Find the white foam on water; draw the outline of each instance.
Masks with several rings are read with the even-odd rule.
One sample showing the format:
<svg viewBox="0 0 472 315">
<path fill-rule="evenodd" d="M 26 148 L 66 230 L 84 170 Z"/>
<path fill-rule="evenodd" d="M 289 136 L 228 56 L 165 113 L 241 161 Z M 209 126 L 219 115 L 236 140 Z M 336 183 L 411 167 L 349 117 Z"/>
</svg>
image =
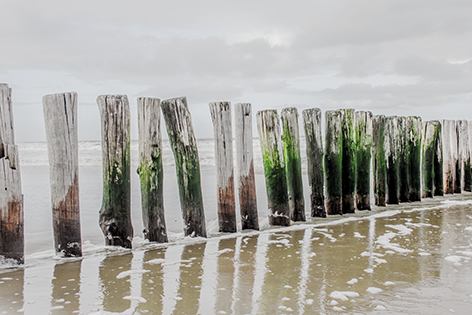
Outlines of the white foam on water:
<svg viewBox="0 0 472 315">
<path fill-rule="evenodd" d="M 343 301 L 347 301 L 351 298 L 359 297 L 360 296 L 359 293 L 358 293 L 354 291 L 332 291 L 329 296 L 334 299 Z"/>
<path fill-rule="evenodd" d="M 135 275 L 141 275 L 145 273 L 150 272 L 150 270 L 130 270 L 122 272 L 115 277 L 118 279 L 123 279 L 123 278 Z"/>
<path fill-rule="evenodd" d="M 146 303 L 147 301 L 146 299 L 140 296 L 126 296 L 124 297 L 123 298 L 123 299 L 128 300 L 135 300 L 139 302 L 140 303 Z"/>
<path fill-rule="evenodd" d="M 375 287 L 369 287 L 365 290 L 369 293 L 373 294 L 377 294 L 383 291 L 383 289 Z"/>
<path fill-rule="evenodd" d="M 354 284 L 358 282 L 358 279 L 356 278 L 354 278 L 348 281 L 347 282 L 347 283 L 352 285 L 353 284 Z"/>
</svg>

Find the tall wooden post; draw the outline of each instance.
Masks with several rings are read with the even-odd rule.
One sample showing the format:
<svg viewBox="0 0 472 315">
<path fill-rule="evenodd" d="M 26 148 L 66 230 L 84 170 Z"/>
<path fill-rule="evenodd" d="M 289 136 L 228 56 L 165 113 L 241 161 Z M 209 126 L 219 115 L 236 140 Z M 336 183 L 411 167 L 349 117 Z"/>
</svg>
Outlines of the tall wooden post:
<svg viewBox="0 0 472 315">
<path fill-rule="evenodd" d="M 235 201 L 234 182 L 233 159 L 232 130 L 232 123 L 231 106 L 230 102 L 213 102 L 209 104 L 214 131 L 215 161 L 216 167 L 218 199 L 217 197 L 218 210 L 219 232 L 237 232 Z"/>
<path fill-rule="evenodd" d="M 407 121 L 406 117 L 397 117 L 398 136 L 397 139 L 398 166 L 398 193 L 400 202 L 409 202 L 410 188 L 410 175 L 411 177 L 410 163 L 409 133 L 407 129 Z"/>
<path fill-rule="evenodd" d="M 422 185 L 423 189 L 422 198 L 430 198 L 434 195 L 443 195 L 443 189 L 442 149 L 441 132 L 441 126 L 440 122 L 435 120 L 436 121 L 428 121 L 424 123 L 422 156 Z"/>
<path fill-rule="evenodd" d="M 300 146 L 299 136 L 298 113 L 297 109 L 293 107 L 289 108 L 284 108 L 281 113 L 282 131 L 282 139 L 284 151 L 284 160 L 287 182 L 289 200 L 290 216 L 292 221 L 306 221 L 305 214 L 303 188 L 301 165 Z"/>
<path fill-rule="evenodd" d="M 343 114 L 341 110 L 325 111 L 325 130 L 326 128 L 325 137 L 325 159 L 326 193 L 326 210 L 328 215 L 339 215 L 343 214 L 342 207 L 342 171 L 343 167 L 342 163 L 343 157 L 343 150 L 342 146 L 343 140 L 343 130 L 342 126 L 343 122 Z"/>
<path fill-rule="evenodd" d="M 251 103 L 238 103 L 234 105 L 235 125 L 236 160 L 239 199 L 242 229 L 250 229 L 259 230 L 257 203 L 254 168 L 253 151 L 252 116 Z"/>
<path fill-rule="evenodd" d="M 21 264 L 24 264 L 24 223 L 23 200 L 21 185 L 20 169 L 18 153 L 18 148 L 15 144 L 14 135 L 11 90 L 7 84 L 0 84 L 0 160 L 1 164 L 0 171 L 0 254 L 8 259 L 12 259 Z"/>
<path fill-rule="evenodd" d="M 455 122 L 450 120 L 442 120 L 442 130 L 441 135 L 443 147 L 443 185 L 445 194 L 454 194 L 454 183 L 455 165 L 453 153 L 453 140 L 452 136 L 455 135 Z"/>
<path fill-rule="evenodd" d="M 54 240 L 56 253 L 65 257 L 82 257 L 80 214 L 79 199 L 78 152 L 77 92 L 64 93 L 47 95 L 43 97 L 43 107 L 48 149 L 53 220 Z"/>
<path fill-rule="evenodd" d="M 373 134 L 372 121 L 373 113 L 366 111 L 355 112 L 355 127 L 357 151 L 357 176 L 356 191 L 356 208 L 359 210 L 371 210 L 370 203 L 370 182 L 372 150 L 372 138 Z"/>
<path fill-rule="evenodd" d="M 105 236 L 106 244 L 128 248 L 132 248 L 133 229 L 131 221 L 130 206 L 130 124 L 129 103 L 126 95 L 100 95 L 97 100 L 101 116 L 102 147 L 103 165 L 103 198 L 99 220 L 100 226 Z"/>
<path fill-rule="evenodd" d="M 323 160 L 324 154 L 323 149 L 321 125 L 321 109 L 317 108 L 303 110 L 302 115 L 303 116 L 306 144 L 307 165 L 308 181 L 310 186 L 311 214 L 312 217 L 326 217 L 326 213 L 324 191 L 324 171 Z"/>
<path fill-rule="evenodd" d="M 414 201 L 421 201 L 421 151 L 422 129 L 422 121 L 421 117 L 409 116 L 407 119 L 407 132 L 409 152 L 410 174 L 409 172 L 410 185 L 410 189 L 409 200 L 413 202 Z"/>
<path fill-rule="evenodd" d="M 185 226 L 184 231 L 185 236 L 195 236 L 206 237 L 207 235 L 201 186 L 200 165 L 197 145 L 192 123 L 190 111 L 189 111 L 186 97 L 170 99 L 161 102 L 162 113 L 166 122 L 166 127 L 170 143 L 174 156 L 176 168 L 182 214 Z"/>
<path fill-rule="evenodd" d="M 357 162 L 356 161 L 357 156 L 356 151 L 357 144 L 356 143 L 355 129 L 354 125 L 355 119 L 355 109 L 342 109 L 343 116 L 342 133 L 343 137 L 342 142 L 342 146 L 343 150 L 342 155 L 342 203 L 343 213 L 354 213 L 356 208 L 355 200 L 356 184 L 357 180 L 356 167 Z"/>
<path fill-rule="evenodd" d="M 397 139 L 398 135 L 398 129 L 396 116 L 386 117 L 386 130 L 385 134 L 386 140 L 385 142 L 386 146 L 387 177 L 387 193 L 386 204 L 399 204 L 398 179 L 398 143 Z"/>
<path fill-rule="evenodd" d="M 434 193 L 433 191 L 434 196 L 444 196 L 443 181 L 443 155 L 442 138 L 441 136 L 442 132 L 442 128 L 441 123 L 436 119 L 433 124 L 435 131 L 434 133 L 436 150 L 435 151 L 433 167 L 434 167 Z"/>
<path fill-rule="evenodd" d="M 458 126 L 458 138 L 459 154 L 461 158 L 461 169 L 462 167 L 461 176 L 461 189 L 465 191 L 472 191 L 471 165 L 471 161 L 469 143 L 469 136 L 468 132 L 469 128 L 467 120 L 457 120 Z"/>
<path fill-rule="evenodd" d="M 374 183 L 374 187 L 375 205 L 380 206 L 386 206 L 387 188 L 387 172 L 386 147 L 386 117 L 383 115 L 375 115 L 373 118 L 373 161 Z"/>
<path fill-rule="evenodd" d="M 472 178 L 472 121 L 468 121 L 468 130 L 469 148 L 469 154 L 471 158 L 471 164 L 469 172 L 470 172 L 470 177 Z M 472 187 L 472 182 L 471 184 Z M 470 180 L 472 181 L 472 179 Z"/>
<path fill-rule="evenodd" d="M 258 132 L 260 141 L 264 168 L 267 194 L 269 213 L 269 225 L 277 225 L 286 226 L 290 225 L 290 214 L 288 200 L 288 194 L 286 176 L 283 155 L 283 148 L 281 140 L 279 118 L 276 110 L 266 110 L 257 112 L 256 116 Z"/>
<path fill-rule="evenodd" d="M 459 124 L 461 124 L 457 121 L 454 121 L 455 128 L 453 130 L 451 139 L 453 155 L 454 171 L 455 171 L 454 176 L 454 180 L 453 185 L 454 193 L 459 193 L 459 195 L 462 191 L 461 186 L 462 162 L 462 158 L 460 154 L 459 153 Z"/>
<path fill-rule="evenodd" d="M 140 177 L 141 187 L 141 191 L 142 213 L 144 229 L 144 237 L 151 242 L 157 242 L 162 243 L 168 241 L 165 218 L 163 194 L 163 172 L 162 149 L 162 140 L 160 110 L 160 99 L 156 98 L 143 97 L 137 99 L 138 119 L 139 146 L 140 164 L 137 171 Z"/>
</svg>

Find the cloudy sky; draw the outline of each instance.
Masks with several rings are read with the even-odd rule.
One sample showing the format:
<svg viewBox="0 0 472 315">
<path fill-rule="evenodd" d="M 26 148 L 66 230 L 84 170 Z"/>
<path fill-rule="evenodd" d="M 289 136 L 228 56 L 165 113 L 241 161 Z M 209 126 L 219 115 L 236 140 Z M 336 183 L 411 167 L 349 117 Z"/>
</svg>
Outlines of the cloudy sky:
<svg viewBox="0 0 472 315">
<path fill-rule="evenodd" d="M 126 1 L 116 0 L 8 1 L 0 0 L 2 9 L 0 63 L 0 82 L 9 84 L 13 91 L 16 142 L 45 140 L 41 99 L 46 94 L 70 91 L 79 92 L 79 140 L 100 140 L 100 120 L 96 99 L 100 94 L 126 94 L 130 98 L 132 117 L 132 138 L 137 139 L 136 97 L 151 96 L 164 99 L 187 95 L 197 137 L 213 137 L 208 103 L 214 101 L 251 102 L 254 111 L 294 106 L 300 109 L 318 107 L 324 110 L 347 107 L 389 115 L 419 115 L 424 119 L 472 119 L 472 0 L 380 1 L 376 0 L 314 1 L 248 0 L 228 1 L 204 0 L 194 1 Z"/>
</svg>

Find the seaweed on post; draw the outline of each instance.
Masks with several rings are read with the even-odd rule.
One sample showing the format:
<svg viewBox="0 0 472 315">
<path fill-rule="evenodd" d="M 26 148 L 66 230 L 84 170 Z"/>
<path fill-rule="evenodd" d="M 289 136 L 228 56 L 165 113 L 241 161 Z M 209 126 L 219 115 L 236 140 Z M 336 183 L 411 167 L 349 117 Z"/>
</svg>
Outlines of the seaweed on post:
<svg viewBox="0 0 472 315">
<path fill-rule="evenodd" d="M 354 123 L 355 119 L 354 113 L 355 109 L 341 109 L 343 121 L 342 122 L 342 210 L 343 214 L 348 213 L 354 213 L 356 208 L 355 199 L 357 175 L 356 172 L 357 147 Z"/>
<path fill-rule="evenodd" d="M 409 199 L 411 202 L 416 201 L 421 201 L 421 151 L 422 129 L 422 122 L 421 117 L 409 116 L 407 119 L 407 129 L 408 139 L 409 155 L 410 171 L 409 175 L 410 183 L 410 190 Z"/>
<path fill-rule="evenodd" d="M 398 143 L 397 139 L 398 135 L 398 129 L 396 116 L 391 116 L 386 118 L 386 130 L 385 135 L 386 139 L 385 144 L 386 155 L 387 183 L 387 193 L 386 204 L 398 204 L 399 200 L 398 165 Z"/>
<path fill-rule="evenodd" d="M 339 110 L 335 110 L 331 111 L 326 111 L 325 116 L 326 123 L 325 124 L 325 156 L 324 158 L 326 182 L 326 210 L 328 215 L 343 215 L 342 200 L 343 195 L 342 184 L 342 171 L 343 167 L 342 163 L 343 157 L 343 149 L 342 145 L 343 141 L 343 130 L 342 126 L 343 120 L 343 113 Z"/>
<path fill-rule="evenodd" d="M 386 147 L 386 117 L 383 115 L 375 115 L 373 118 L 373 155 L 374 189 L 375 205 L 380 206 L 386 206 L 387 188 L 387 172 Z"/>
<path fill-rule="evenodd" d="M 356 143 L 357 147 L 356 151 L 357 155 L 356 159 L 357 163 L 356 200 L 356 206 L 357 210 L 371 210 L 370 201 L 370 188 L 372 149 L 372 138 L 373 134 L 372 121 L 373 113 L 366 111 L 355 112 L 355 125 Z"/>
</svg>

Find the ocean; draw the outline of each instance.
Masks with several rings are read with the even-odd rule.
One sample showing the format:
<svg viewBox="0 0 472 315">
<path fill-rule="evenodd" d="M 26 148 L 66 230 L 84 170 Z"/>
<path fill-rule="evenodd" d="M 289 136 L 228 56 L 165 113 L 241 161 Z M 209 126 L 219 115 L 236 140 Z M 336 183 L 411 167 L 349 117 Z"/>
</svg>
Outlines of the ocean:
<svg viewBox="0 0 472 315">
<path fill-rule="evenodd" d="M 306 173 L 306 161 L 303 157 L 306 222 L 283 228 L 269 226 L 265 185 L 258 139 L 254 139 L 256 183 L 261 231 L 241 231 L 231 234 L 219 233 L 217 223 L 216 187 L 213 139 L 198 139 L 197 143 L 200 155 L 203 196 L 209 239 L 184 237 L 173 157 L 168 142 L 164 140 L 164 206 L 170 242 L 166 244 L 150 244 L 143 240 L 139 178 L 135 171 L 138 166 L 138 143 L 133 141 L 131 147 L 132 156 L 131 203 L 134 231 L 133 250 L 104 246 L 104 239 L 98 224 L 98 212 L 101 205 L 102 191 L 101 142 L 79 142 L 81 223 L 84 257 L 79 259 L 63 259 L 54 255 L 47 150 L 46 143 L 19 143 L 25 218 L 26 265 L 18 268 L 5 261 L 0 262 L 0 314 L 298 314 L 364 314 L 373 313 L 446 314 L 451 313 L 466 314 L 472 305 L 472 193 L 467 193 L 384 207 L 348 215 L 325 218 L 310 218 L 308 183 Z M 302 139 L 302 158 L 305 154 L 305 145 Z"/>
</svg>

